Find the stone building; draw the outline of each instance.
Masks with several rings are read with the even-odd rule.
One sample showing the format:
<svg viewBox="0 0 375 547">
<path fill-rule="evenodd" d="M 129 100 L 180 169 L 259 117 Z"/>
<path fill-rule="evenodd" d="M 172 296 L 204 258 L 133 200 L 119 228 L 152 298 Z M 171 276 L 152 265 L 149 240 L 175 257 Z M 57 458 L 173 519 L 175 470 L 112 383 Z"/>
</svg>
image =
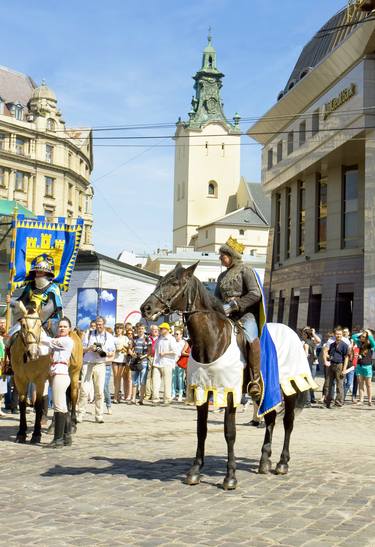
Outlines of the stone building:
<svg viewBox="0 0 375 547">
<path fill-rule="evenodd" d="M 0 66 L 0 199 L 15 200 L 36 214 L 52 218 L 64 215 L 69 223 L 78 217 L 84 218 L 85 224 L 81 247 L 88 249 L 92 248 L 91 232 L 92 228 L 92 202 L 93 192 L 89 179 L 93 168 L 92 137 L 91 130 L 67 128 L 57 104 L 56 95 L 44 82 L 38 87 L 30 77 L 7 68 Z"/>
<path fill-rule="evenodd" d="M 195 93 L 188 121 L 178 121 L 175 136 L 175 162 L 174 185 L 173 226 L 173 250 L 184 249 L 202 252 L 215 252 L 232 235 L 245 245 L 245 253 L 250 254 L 258 253 L 265 255 L 269 226 L 269 198 L 265 197 L 259 184 L 246 182 L 240 175 L 240 142 L 241 138 L 240 117 L 236 113 L 231 123 L 224 114 L 221 92 L 223 74 L 217 67 L 216 53 L 209 35 L 207 47 L 203 50 L 202 66 L 193 77 Z"/>
<path fill-rule="evenodd" d="M 262 183 L 264 189 L 272 198 L 273 253 L 268 258 L 269 266 L 266 272 L 266 280 L 269 291 L 269 317 L 295 328 L 310 324 L 324 332 L 339 323 L 348 327 L 375 326 L 375 131 L 374 127 L 375 99 L 375 20 L 351 1 L 349 8 L 342 10 L 329 20 L 305 46 L 283 90 L 279 94 L 277 101 L 249 130 L 249 135 L 263 145 L 262 160 Z"/>
</svg>

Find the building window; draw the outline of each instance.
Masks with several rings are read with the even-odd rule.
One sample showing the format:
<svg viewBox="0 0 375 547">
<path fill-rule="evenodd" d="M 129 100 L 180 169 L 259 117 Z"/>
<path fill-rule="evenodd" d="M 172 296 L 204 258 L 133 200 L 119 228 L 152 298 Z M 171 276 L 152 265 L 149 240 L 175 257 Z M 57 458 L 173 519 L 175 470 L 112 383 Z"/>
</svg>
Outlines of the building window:
<svg viewBox="0 0 375 547">
<path fill-rule="evenodd" d="M 281 225 L 280 227 L 281 221 L 281 195 L 278 193 L 276 193 L 275 200 L 275 256 L 275 262 L 278 263 L 280 262 L 280 239 Z"/>
<path fill-rule="evenodd" d="M 15 190 L 18 191 L 25 192 L 26 184 L 26 174 L 23 172 L 19 171 L 15 171 Z"/>
<path fill-rule="evenodd" d="M 0 114 L 1 116 L 4 112 L 4 102 L 0 96 Z"/>
<path fill-rule="evenodd" d="M 87 215 L 90 211 L 90 198 L 91 197 L 87 196 L 85 198 L 85 212 Z"/>
<path fill-rule="evenodd" d="M 283 141 L 279 141 L 277 145 L 277 163 L 281 162 L 283 158 Z"/>
<path fill-rule="evenodd" d="M 46 162 L 51 163 L 53 163 L 54 148 L 52 145 L 48 144 L 46 144 L 46 156 L 45 158 Z"/>
<path fill-rule="evenodd" d="M 78 207 L 78 211 L 81 212 L 82 212 L 83 206 L 83 193 L 81 192 L 79 192 Z"/>
<path fill-rule="evenodd" d="M 5 169 L 2 167 L 0 167 L 0 186 L 1 188 L 5 188 Z"/>
<path fill-rule="evenodd" d="M 321 305 L 322 301 L 322 296 L 320 293 L 315 295 L 311 286 L 310 291 L 308 309 L 307 324 L 313 328 L 317 330 L 319 329 L 320 325 Z"/>
<path fill-rule="evenodd" d="M 326 250 L 327 246 L 327 184 L 326 180 L 321 178 L 320 174 L 317 174 L 317 208 L 316 213 L 317 231 L 317 235 L 316 239 L 317 243 L 317 251 Z"/>
<path fill-rule="evenodd" d="M 53 197 L 54 195 L 54 178 L 46 176 L 45 179 L 45 196 L 48 197 Z"/>
<path fill-rule="evenodd" d="M 5 148 L 5 143 L 6 135 L 4 133 L 0 133 L 0 150 L 4 150 Z"/>
<path fill-rule="evenodd" d="M 358 200 L 358 169 L 356 165 L 355 167 L 345 168 L 343 172 L 343 188 L 342 193 L 343 197 L 342 210 L 343 211 L 342 220 L 343 248 L 356 248 L 359 244 L 359 223 Z"/>
<path fill-rule="evenodd" d="M 243 236 L 245 233 L 244 229 L 239 229 L 239 235 Z"/>
<path fill-rule="evenodd" d="M 11 110 L 11 112 L 15 118 L 15 119 L 19 120 L 23 120 L 23 109 L 22 105 L 18 104 L 14 105 L 13 104 L 13 108 Z"/>
<path fill-rule="evenodd" d="M 26 146 L 25 140 L 19 137 L 16 137 L 16 153 L 20 155 L 25 155 L 25 144 Z"/>
<path fill-rule="evenodd" d="M 291 249 L 291 223 L 292 219 L 291 210 L 291 196 L 292 196 L 290 187 L 289 186 L 286 190 L 286 238 L 285 253 L 285 257 L 288 258 L 290 257 Z"/>
<path fill-rule="evenodd" d="M 215 197 L 217 197 L 217 189 L 218 187 L 216 182 L 211 180 L 208 185 L 208 196 Z"/>
<path fill-rule="evenodd" d="M 72 205 L 73 201 L 73 184 L 69 183 L 68 188 L 68 204 Z"/>
<path fill-rule="evenodd" d="M 44 206 L 44 215 L 46 219 L 46 220 L 53 221 L 54 217 L 55 210 L 52 207 Z"/>
<path fill-rule="evenodd" d="M 285 297 L 281 295 L 280 294 L 279 302 L 277 318 L 277 322 L 279 323 L 283 323 L 284 315 L 285 301 Z"/>
<path fill-rule="evenodd" d="M 299 144 L 300 146 L 304 144 L 306 141 L 306 121 L 302 121 L 299 125 Z"/>
<path fill-rule="evenodd" d="M 84 163 L 82 159 L 80 159 L 80 174 L 83 175 L 84 171 Z"/>
<path fill-rule="evenodd" d="M 47 121 L 47 130 L 51 131 L 55 131 L 56 129 L 56 124 L 54 120 L 50 118 L 48 118 Z"/>
<path fill-rule="evenodd" d="M 304 244 L 305 246 L 305 185 L 303 181 L 299 181 L 298 184 L 298 224 L 297 222 L 298 228 L 298 254 L 300 255 L 304 254 L 305 249 Z"/>
<path fill-rule="evenodd" d="M 205 230 L 205 239 L 208 239 L 208 230 Z"/>
<path fill-rule="evenodd" d="M 287 153 L 289 156 L 292 152 L 293 154 L 294 146 L 294 132 L 292 131 L 288 133 L 287 148 Z"/>
<path fill-rule="evenodd" d="M 319 131 L 320 117 L 320 113 L 318 108 L 317 110 L 313 112 L 312 117 L 312 136 L 316 135 Z"/>
<path fill-rule="evenodd" d="M 298 319 L 299 303 L 299 293 L 296 293 L 293 288 L 290 301 L 289 314 L 289 318 L 288 325 L 291 329 L 296 330 L 297 326 Z"/>
<path fill-rule="evenodd" d="M 68 168 L 71 169 L 72 167 L 72 154 L 70 151 L 68 154 Z"/>
<path fill-rule="evenodd" d="M 273 167 L 273 150 L 272 148 L 268 150 L 268 157 L 267 168 L 270 169 Z"/>
</svg>

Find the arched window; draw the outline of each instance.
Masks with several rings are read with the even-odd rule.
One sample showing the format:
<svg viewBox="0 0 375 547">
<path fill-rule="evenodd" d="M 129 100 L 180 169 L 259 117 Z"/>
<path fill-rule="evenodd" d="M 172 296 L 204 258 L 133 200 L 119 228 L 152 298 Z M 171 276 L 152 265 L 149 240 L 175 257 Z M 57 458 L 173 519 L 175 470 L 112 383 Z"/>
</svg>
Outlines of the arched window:
<svg viewBox="0 0 375 547">
<path fill-rule="evenodd" d="M 47 130 L 54 131 L 55 131 L 56 127 L 56 124 L 54 120 L 50 118 L 48 118 L 47 121 Z"/>
<path fill-rule="evenodd" d="M 208 184 L 208 196 L 213 197 L 217 197 L 217 184 L 215 181 L 211 180 Z"/>
</svg>

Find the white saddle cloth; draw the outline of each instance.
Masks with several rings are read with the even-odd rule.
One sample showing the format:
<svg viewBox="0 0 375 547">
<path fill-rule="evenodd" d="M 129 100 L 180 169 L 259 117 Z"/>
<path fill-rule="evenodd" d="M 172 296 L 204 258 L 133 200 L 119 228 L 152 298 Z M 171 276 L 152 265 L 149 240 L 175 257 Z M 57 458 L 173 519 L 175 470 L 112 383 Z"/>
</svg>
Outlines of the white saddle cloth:
<svg viewBox="0 0 375 547">
<path fill-rule="evenodd" d="M 213 403 L 214 407 L 227 407 L 227 394 L 232 393 L 235 408 L 240 405 L 242 396 L 243 370 L 246 364 L 244 359 L 237 344 L 235 332 L 232 332 L 231 342 L 226 351 L 219 359 L 211 363 L 199 363 L 190 355 L 187 367 L 187 395 L 186 402 L 199 406 L 206 403 L 209 391 L 213 393 Z"/>
</svg>

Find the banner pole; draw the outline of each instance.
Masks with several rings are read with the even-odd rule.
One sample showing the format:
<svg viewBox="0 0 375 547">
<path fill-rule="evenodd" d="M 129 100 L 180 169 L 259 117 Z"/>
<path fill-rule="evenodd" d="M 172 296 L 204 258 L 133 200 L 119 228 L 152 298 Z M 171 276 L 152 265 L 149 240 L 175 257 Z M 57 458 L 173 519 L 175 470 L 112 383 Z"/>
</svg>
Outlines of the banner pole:
<svg viewBox="0 0 375 547">
<path fill-rule="evenodd" d="M 15 252 L 17 228 L 17 220 L 18 210 L 17 206 L 13 209 L 12 233 L 12 237 L 10 247 L 10 262 L 11 266 L 9 269 L 9 280 L 8 287 L 9 291 L 8 293 L 11 298 L 13 291 L 13 284 L 15 268 L 14 262 L 15 260 Z M 6 331 L 7 333 L 11 326 L 11 311 L 10 304 L 11 303 L 7 302 L 6 315 Z"/>
</svg>

